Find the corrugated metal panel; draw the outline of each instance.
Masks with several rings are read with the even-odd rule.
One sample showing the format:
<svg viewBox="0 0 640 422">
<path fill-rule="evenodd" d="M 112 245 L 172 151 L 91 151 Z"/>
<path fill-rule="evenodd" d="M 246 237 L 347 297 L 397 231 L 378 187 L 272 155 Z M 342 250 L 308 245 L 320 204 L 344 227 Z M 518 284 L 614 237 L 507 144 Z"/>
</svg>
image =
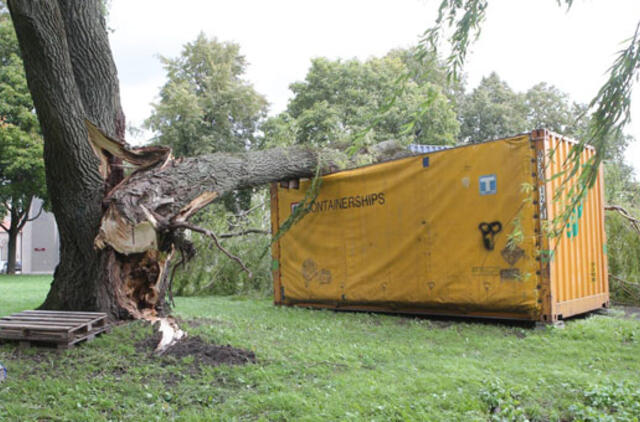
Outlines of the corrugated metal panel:
<svg viewBox="0 0 640 422">
<path fill-rule="evenodd" d="M 411 144 L 410 143 L 409 148 L 412 152 L 417 153 L 423 154 L 424 153 L 430 153 L 436 151 L 438 151 L 450 148 L 449 146 L 437 145 L 429 145 L 415 144 Z"/>
<path fill-rule="evenodd" d="M 594 187 L 589 190 L 584 201 L 575 206 L 568 221 L 562 225 L 562 229 L 557 236 L 549 240 L 548 247 L 553 258 L 549 261 L 553 306 L 553 319 L 581 313 L 608 303 L 608 274 L 606 254 L 606 234 L 604 228 L 604 197 L 602 168 Z M 554 218 L 561 216 L 570 204 L 570 190 L 576 183 L 577 175 L 567 180 L 567 171 L 572 167 L 567 160 L 575 141 L 544 130 L 544 138 L 546 204 L 547 224 L 554 225 Z M 584 164 L 594 156 L 595 150 L 589 146 L 581 152 L 581 164 Z"/>
</svg>

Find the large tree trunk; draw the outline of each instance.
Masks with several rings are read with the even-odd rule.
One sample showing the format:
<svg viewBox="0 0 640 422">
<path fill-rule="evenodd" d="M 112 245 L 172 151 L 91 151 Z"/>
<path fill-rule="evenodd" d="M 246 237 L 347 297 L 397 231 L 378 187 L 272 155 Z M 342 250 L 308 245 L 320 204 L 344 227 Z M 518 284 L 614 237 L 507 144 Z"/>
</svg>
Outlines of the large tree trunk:
<svg viewBox="0 0 640 422">
<path fill-rule="evenodd" d="M 264 184 L 272 181 L 312 177 L 321 162 L 325 172 L 332 169 L 336 161 L 329 153 L 301 147 L 234 154 L 217 154 L 181 160 L 172 159 L 169 148 L 153 147 L 130 150 L 123 142 L 124 119 L 120 107 L 116 72 L 109 48 L 100 0 L 10 0 L 9 5 L 23 55 L 29 85 L 44 135 L 47 184 L 60 233 L 61 245 L 60 263 L 56 269 L 50 292 L 42 305 L 43 309 L 97 310 L 107 312 L 114 318 L 145 318 L 153 321 L 167 313 L 164 301 L 171 258 L 178 249 L 185 249 L 181 234 L 190 216 L 228 191 Z M 397 155 L 398 150 L 378 147 L 373 153 L 375 161 Z M 139 168 L 125 179 L 119 165 L 121 158 Z"/>
<path fill-rule="evenodd" d="M 124 119 L 121 111 L 116 70 L 112 59 L 100 1 L 93 0 L 10 0 L 8 4 L 21 48 L 28 82 L 45 139 L 44 155 L 47 185 L 60 234 L 60 263 L 56 269 L 51 289 L 42 307 L 46 309 L 103 310 L 115 317 L 127 316 L 110 292 L 111 268 L 115 258 L 113 252 L 107 249 L 98 250 L 92 247 L 102 217 L 102 201 L 107 183 L 116 183 L 117 179 L 105 181 L 98 170 L 99 161 L 88 143 L 84 119 L 89 118 L 110 134 L 123 137 Z M 112 172 L 111 177 L 117 177 L 117 172 Z"/>
<path fill-rule="evenodd" d="M 8 238 L 8 244 L 7 267 L 7 274 L 15 274 L 16 261 L 17 253 L 17 240 L 19 233 L 18 228 L 14 225 L 12 216 L 11 224 L 7 232 Z"/>
</svg>

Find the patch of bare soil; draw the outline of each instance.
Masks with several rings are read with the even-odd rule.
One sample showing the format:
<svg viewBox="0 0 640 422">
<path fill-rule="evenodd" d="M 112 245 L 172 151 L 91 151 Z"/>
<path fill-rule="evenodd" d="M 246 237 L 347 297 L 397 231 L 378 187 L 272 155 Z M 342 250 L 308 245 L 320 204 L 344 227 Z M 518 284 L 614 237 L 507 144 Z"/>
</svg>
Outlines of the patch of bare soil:
<svg viewBox="0 0 640 422">
<path fill-rule="evenodd" d="M 241 365 L 249 363 L 255 363 L 256 360 L 254 352 L 234 347 L 230 345 L 218 345 L 210 343 L 198 336 L 188 336 L 171 346 L 162 353 L 161 357 L 166 358 L 173 357 L 179 359 L 187 357 L 193 357 L 195 365 L 201 365 L 214 366 L 223 365 Z M 137 351 L 144 352 L 153 353 L 160 339 L 160 333 L 155 333 L 151 336 L 135 344 Z"/>
</svg>

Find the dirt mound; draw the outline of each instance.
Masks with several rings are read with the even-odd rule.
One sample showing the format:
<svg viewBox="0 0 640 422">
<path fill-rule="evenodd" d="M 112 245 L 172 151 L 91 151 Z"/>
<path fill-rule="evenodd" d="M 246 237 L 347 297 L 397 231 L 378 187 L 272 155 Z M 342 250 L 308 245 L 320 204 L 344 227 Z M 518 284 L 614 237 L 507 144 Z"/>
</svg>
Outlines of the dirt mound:
<svg viewBox="0 0 640 422">
<path fill-rule="evenodd" d="M 231 347 L 231 345 L 215 345 L 207 342 L 198 336 L 193 336 L 180 341 L 166 350 L 163 356 L 174 356 L 180 358 L 188 356 L 193 356 L 199 363 L 213 366 L 221 364 L 236 365 L 256 362 L 255 355 L 252 351 Z"/>
<path fill-rule="evenodd" d="M 236 348 L 229 345 L 216 345 L 210 343 L 198 336 L 188 336 L 168 348 L 160 356 L 163 358 L 176 358 L 193 357 L 195 364 L 212 366 L 225 365 L 239 365 L 256 362 L 255 354 L 252 351 Z M 135 344 L 137 350 L 152 353 L 155 349 L 160 340 L 160 334 L 156 333 Z"/>
</svg>

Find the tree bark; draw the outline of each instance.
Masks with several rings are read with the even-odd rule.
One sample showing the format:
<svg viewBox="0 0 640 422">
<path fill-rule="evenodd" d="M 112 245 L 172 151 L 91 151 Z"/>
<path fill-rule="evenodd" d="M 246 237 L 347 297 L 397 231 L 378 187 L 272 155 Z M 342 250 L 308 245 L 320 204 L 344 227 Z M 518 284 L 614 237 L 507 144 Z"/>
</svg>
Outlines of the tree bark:
<svg viewBox="0 0 640 422">
<path fill-rule="evenodd" d="M 17 251 L 17 239 L 19 232 L 14 225 L 13 220 L 13 214 L 11 217 L 12 221 L 8 231 L 7 230 L 8 240 L 7 270 L 6 273 L 9 274 L 15 274 L 16 261 Z"/>
<path fill-rule="evenodd" d="M 45 140 L 44 154 L 47 185 L 60 234 L 60 263 L 56 269 L 50 292 L 41 307 L 45 309 L 94 310 L 104 311 L 117 318 L 127 316 L 110 293 L 111 267 L 115 258 L 112 250 L 94 250 L 93 243 L 102 217 L 102 201 L 107 183 L 98 170 L 99 162 L 87 141 L 88 134 L 83 119 L 89 118 L 112 135 L 123 135 L 124 120 L 120 106 L 116 72 L 110 50 L 100 2 L 96 0 L 10 0 L 8 4 L 21 49 L 28 82 Z M 118 176 L 110 173 L 111 179 Z"/>
</svg>

